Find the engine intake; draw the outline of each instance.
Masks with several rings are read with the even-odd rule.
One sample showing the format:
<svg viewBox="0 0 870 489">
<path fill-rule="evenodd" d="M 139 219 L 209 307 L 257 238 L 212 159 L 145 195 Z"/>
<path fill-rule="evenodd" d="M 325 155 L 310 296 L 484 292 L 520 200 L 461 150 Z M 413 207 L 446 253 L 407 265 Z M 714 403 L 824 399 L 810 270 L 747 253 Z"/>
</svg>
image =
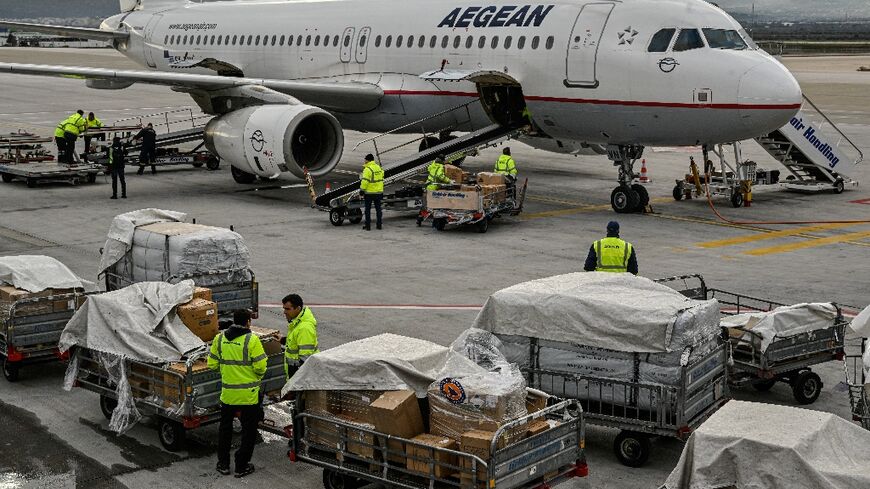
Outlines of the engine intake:
<svg viewBox="0 0 870 489">
<path fill-rule="evenodd" d="M 210 151 L 237 168 L 267 178 L 272 178 L 287 170 L 299 179 L 304 179 L 303 167 L 307 167 L 310 174 L 314 177 L 322 176 L 332 171 L 338 163 L 342 154 L 344 143 L 342 129 L 336 118 L 322 109 L 306 105 L 281 105 L 247 107 L 212 119 L 205 127 L 205 144 Z"/>
</svg>

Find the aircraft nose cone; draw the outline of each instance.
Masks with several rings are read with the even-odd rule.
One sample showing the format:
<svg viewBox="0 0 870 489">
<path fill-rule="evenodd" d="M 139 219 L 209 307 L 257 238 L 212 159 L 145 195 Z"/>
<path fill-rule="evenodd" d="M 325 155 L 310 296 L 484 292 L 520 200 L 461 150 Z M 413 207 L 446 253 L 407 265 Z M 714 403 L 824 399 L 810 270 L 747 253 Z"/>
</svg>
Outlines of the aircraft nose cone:
<svg viewBox="0 0 870 489">
<path fill-rule="evenodd" d="M 768 133 L 785 125 L 798 111 L 802 103 L 802 91 L 796 79 L 782 64 L 771 58 L 751 69 L 742 76 L 738 91 L 738 98 L 740 117 L 744 125 L 751 129 L 759 135 Z"/>
</svg>

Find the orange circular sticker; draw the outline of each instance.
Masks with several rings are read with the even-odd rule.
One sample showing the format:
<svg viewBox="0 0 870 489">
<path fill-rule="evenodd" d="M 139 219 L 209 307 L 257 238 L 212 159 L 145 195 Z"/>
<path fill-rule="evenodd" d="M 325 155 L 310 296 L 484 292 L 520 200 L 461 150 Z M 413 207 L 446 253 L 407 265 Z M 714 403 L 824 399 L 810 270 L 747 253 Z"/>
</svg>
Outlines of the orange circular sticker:
<svg viewBox="0 0 870 489">
<path fill-rule="evenodd" d="M 440 390 L 443 396 L 449 400 L 452 404 L 460 404 L 466 400 L 466 394 L 460 382 L 452 378 L 445 378 L 440 383 Z"/>
</svg>

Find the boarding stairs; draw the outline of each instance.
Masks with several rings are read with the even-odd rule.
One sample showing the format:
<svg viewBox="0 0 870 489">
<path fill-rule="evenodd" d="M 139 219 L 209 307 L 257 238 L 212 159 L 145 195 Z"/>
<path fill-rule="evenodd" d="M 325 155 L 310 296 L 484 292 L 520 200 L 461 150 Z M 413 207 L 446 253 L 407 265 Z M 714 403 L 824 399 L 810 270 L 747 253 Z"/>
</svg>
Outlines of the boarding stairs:
<svg viewBox="0 0 870 489">
<path fill-rule="evenodd" d="M 791 121 L 781 128 L 755 139 L 770 155 L 784 166 L 790 174 L 785 181 L 786 187 L 803 190 L 832 187 L 841 192 L 846 183 L 858 185 L 851 177 L 856 170 L 855 166 L 863 160 L 863 152 L 808 98 L 804 96 L 805 102 L 801 110 Z"/>
<path fill-rule="evenodd" d="M 505 139 L 516 137 L 526 126 L 526 122 L 512 125 L 504 125 L 495 123 L 422 150 L 412 155 L 399 159 L 384 169 L 384 186 L 409 178 L 421 172 L 440 154 L 446 155 L 448 161 L 455 161 L 470 153 L 493 145 Z M 405 132 L 414 127 L 424 127 L 425 123 L 457 110 L 468 110 L 471 105 L 480 102 L 475 100 L 399 127 L 359 142 L 352 150 L 356 150 L 360 146 L 371 142 L 374 146 L 376 159 L 382 163 L 382 155 L 417 142 L 426 140 L 434 134 L 445 132 L 451 128 L 441 128 L 437 131 L 428 132 L 424 131 L 422 136 L 380 152 L 376 141 L 387 135 Z M 356 180 L 316 197 L 315 206 L 322 208 L 335 208 L 343 206 L 346 202 L 359 194 L 360 180 Z"/>
</svg>

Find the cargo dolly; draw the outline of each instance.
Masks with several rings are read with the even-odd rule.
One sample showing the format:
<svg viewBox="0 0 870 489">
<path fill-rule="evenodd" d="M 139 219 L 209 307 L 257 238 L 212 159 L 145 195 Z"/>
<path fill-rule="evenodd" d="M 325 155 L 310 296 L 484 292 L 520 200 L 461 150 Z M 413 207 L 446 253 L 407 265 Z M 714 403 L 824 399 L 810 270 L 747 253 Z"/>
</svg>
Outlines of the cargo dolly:
<svg viewBox="0 0 870 489">
<path fill-rule="evenodd" d="M 438 197 L 446 197 L 448 202 L 451 194 L 450 185 L 441 190 L 427 192 L 426 207 L 421 213 L 417 220 L 417 225 L 421 226 L 424 221 L 431 219 L 436 230 L 443 231 L 449 227 L 472 226 L 480 233 L 487 233 L 491 221 L 504 215 L 515 216 L 519 215 L 522 211 L 528 183 L 528 179 L 525 179 L 521 188 L 517 190 L 516 184 L 507 187 L 504 199 L 498 199 L 491 193 L 486 193 L 478 187 L 472 198 L 472 208 L 441 207 L 433 202 L 446 201 Z"/>
<path fill-rule="evenodd" d="M 61 334 L 67 323 L 87 297 L 83 292 L 68 293 L 22 299 L 12 302 L 8 309 L 4 311 L 5 318 L 0 325 L 0 354 L 3 364 L 3 375 L 8 382 L 18 381 L 20 369 L 25 365 L 48 362 L 58 360 L 65 361 L 69 355 L 59 353 L 58 344 Z"/>
<path fill-rule="evenodd" d="M 423 190 L 422 186 L 406 186 L 392 193 L 383 195 L 382 210 L 400 212 L 411 212 L 418 214 L 423 207 Z M 346 201 L 342 207 L 329 209 L 329 215 L 330 223 L 336 226 L 341 226 L 346 218 L 351 224 L 359 224 L 363 219 L 364 200 L 359 195 Z"/>
<path fill-rule="evenodd" d="M 221 374 L 204 367 L 209 352 L 207 347 L 189 354 L 183 369 L 172 368 L 171 364 L 156 364 L 134 361 L 124 361 L 127 379 L 136 408 L 141 414 L 155 416 L 157 423 L 158 438 L 165 449 L 175 452 L 183 449 L 187 431 L 220 421 Z M 79 364 L 74 386 L 99 394 L 100 411 L 110 420 L 118 403 L 117 384 L 118 380 L 103 367 L 99 359 L 99 353 L 83 348 L 77 348 L 73 361 Z M 286 382 L 283 351 L 279 347 L 268 356 L 266 373 L 261 382 L 261 392 L 265 393 L 263 404 L 268 405 L 280 400 L 280 390 Z"/>
<path fill-rule="evenodd" d="M 728 379 L 732 385 L 739 386 L 750 384 L 757 390 L 763 392 L 769 390 L 779 381 L 791 385 L 794 398 L 801 404 L 811 404 L 818 398 L 823 387 L 822 379 L 809 367 L 819 364 L 844 358 L 845 331 L 848 321 L 843 318 L 841 307 L 835 304 L 837 315 L 830 326 L 809 332 L 774 338 L 766 350 L 760 351 L 761 336 L 750 330 L 744 331 L 740 337 L 730 336 L 731 353 L 733 360 Z M 768 312 L 785 304 L 718 289 L 709 288 L 701 275 L 687 275 L 658 280 L 659 283 L 681 283 L 684 288 L 678 290 L 688 297 L 701 300 L 717 299 L 725 316 L 751 312 Z"/>
<path fill-rule="evenodd" d="M 854 345 L 849 345 L 847 353 L 844 359 L 844 372 L 849 395 L 850 405 L 853 421 L 857 421 L 865 429 L 870 430 L 870 388 L 867 387 L 868 379 L 865 375 L 863 359 L 863 355 L 867 347 L 867 341 L 863 338 L 859 343 L 860 346 Z"/>
<path fill-rule="evenodd" d="M 97 175 L 103 171 L 99 166 L 86 163 L 79 163 L 70 165 L 48 161 L 43 162 L 23 163 L 6 163 L 0 164 L 0 176 L 5 184 L 18 179 L 24 181 L 29 188 L 35 188 L 39 183 L 52 182 L 65 182 L 75 186 L 82 182 L 96 183 Z"/>
<path fill-rule="evenodd" d="M 542 410 L 504 425 L 494 434 L 490 451 L 492 455 L 485 460 L 472 454 L 428 445 L 371 430 L 345 421 L 302 412 L 294 415 L 293 427 L 283 430 L 291 435 L 290 461 L 307 463 L 323 468 L 323 484 L 325 489 L 340 489 L 357 488 L 370 483 L 377 483 L 389 488 L 416 489 L 438 489 L 491 487 L 513 489 L 555 487 L 574 477 L 584 477 L 589 474 L 584 452 L 584 425 L 582 409 L 573 401 L 560 401 Z M 505 432 L 536 419 L 548 419 L 561 423 L 536 435 L 498 448 L 500 439 Z M 427 467 L 426 472 L 409 470 L 406 464 L 387 461 L 396 458 L 416 461 L 418 467 Z M 374 454 L 372 458 L 362 457 L 359 453 L 362 447 Z M 336 443 L 323 443 L 334 438 Z M 403 449 L 395 449 L 397 441 Z"/>
<path fill-rule="evenodd" d="M 34 134 L 19 130 L 18 132 L 4 135 L 0 135 L 0 164 L 10 164 L 42 162 L 53 161 L 54 158 L 44 145 L 53 143 L 53 139 L 48 137 L 41 137 Z"/>
</svg>

